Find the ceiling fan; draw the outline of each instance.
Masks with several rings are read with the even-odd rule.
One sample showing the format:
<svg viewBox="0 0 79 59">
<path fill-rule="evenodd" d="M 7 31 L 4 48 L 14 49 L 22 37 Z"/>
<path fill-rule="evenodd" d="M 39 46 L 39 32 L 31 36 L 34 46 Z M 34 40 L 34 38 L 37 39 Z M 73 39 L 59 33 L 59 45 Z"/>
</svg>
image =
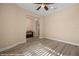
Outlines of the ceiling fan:
<svg viewBox="0 0 79 59">
<path fill-rule="evenodd" d="M 34 3 L 39 5 L 39 7 L 35 10 L 40 10 L 38 9 L 43 8 L 47 11 L 48 11 L 49 7 L 48 9 L 48 5 L 52 4 L 56 4 L 54 3 Z"/>
</svg>

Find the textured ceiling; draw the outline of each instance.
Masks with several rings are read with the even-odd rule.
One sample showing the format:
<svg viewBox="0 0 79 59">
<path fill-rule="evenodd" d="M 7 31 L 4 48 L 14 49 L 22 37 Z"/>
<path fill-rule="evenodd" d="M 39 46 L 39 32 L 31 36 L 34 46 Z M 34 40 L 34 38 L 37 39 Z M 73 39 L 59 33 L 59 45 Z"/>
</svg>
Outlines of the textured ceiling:
<svg viewBox="0 0 79 59">
<path fill-rule="evenodd" d="M 61 10 L 71 5 L 74 5 L 71 3 L 57 3 L 48 5 L 49 10 L 47 11 L 46 11 L 42 8 L 38 10 L 40 11 L 35 10 L 39 7 L 39 5 L 31 3 L 17 3 L 16 5 L 20 6 L 21 7 L 31 11 L 35 13 L 36 14 L 43 16 L 47 16 L 53 13 L 54 12 Z M 54 8 L 53 9 L 53 7 L 54 7 Z"/>
</svg>

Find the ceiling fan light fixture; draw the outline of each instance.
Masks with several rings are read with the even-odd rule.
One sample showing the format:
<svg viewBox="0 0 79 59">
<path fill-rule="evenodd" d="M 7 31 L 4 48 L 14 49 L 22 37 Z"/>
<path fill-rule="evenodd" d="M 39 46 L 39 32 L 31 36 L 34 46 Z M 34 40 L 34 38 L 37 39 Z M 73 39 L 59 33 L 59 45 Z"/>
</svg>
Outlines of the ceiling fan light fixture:
<svg viewBox="0 0 79 59">
<path fill-rule="evenodd" d="M 43 4 L 41 6 L 43 9 L 45 5 Z"/>
<path fill-rule="evenodd" d="M 44 8 L 44 10 L 48 11 L 49 9 L 49 6 L 47 5 L 51 4 L 55 4 L 53 3 L 35 3 L 41 5 L 35 10 L 39 10 L 40 8 Z M 50 7 L 50 8 L 54 8 L 55 7 Z"/>
</svg>

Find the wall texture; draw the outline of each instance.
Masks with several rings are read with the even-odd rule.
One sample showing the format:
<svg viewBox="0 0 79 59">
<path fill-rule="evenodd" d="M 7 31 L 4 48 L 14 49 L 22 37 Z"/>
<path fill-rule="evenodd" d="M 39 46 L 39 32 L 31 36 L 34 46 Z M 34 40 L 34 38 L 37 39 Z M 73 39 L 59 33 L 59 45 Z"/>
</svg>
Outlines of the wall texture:
<svg viewBox="0 0 79 59">
<path fill-rule="evenodd" d="M 17 4 L 0 4 L 0 49 L 5 48 L 12 45 L 17 44 L 19 42 L 26 42 L 26 30 L 29 30 L 27 29 L 29 20 L 28 19 L 26 16 L 28 15 L 32 16 L 31 15 L 36 17 L 40 17 L 40 19 L 43 17 L 36 15 L 29 11 L 24 9 L 17 6 L 15 5 Z M 32 29 L 32 26 L 30 26 L 29 29 Z"/>
<path fill-rule="evenodd" d="M 75 6 L 68 7 L 64 9 L 57 12 L 54 12 L 56 13 L 49 16 L 45 17 L 44 24 L 44 30 L 43 28 L 44 32 L 44 37 L 50 38 L 54 38 L 54 37 L 58 39 L 56 40 L 59 40 L 69 42 L 74 43 L 79 45 L 79 5 L 73 5 Z"/>
</svg>

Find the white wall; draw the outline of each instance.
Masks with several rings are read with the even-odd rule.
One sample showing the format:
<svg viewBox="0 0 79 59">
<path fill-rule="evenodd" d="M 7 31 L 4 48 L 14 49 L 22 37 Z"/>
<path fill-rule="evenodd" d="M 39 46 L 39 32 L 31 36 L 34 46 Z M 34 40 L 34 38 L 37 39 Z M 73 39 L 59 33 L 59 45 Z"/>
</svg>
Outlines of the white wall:
<svg viewBox="0 0 79 59">
<path fill-rule="evenodd" d="M 59 39 L 56 40 L 66 41 L 67 42 L 74 43 L 79 45 L 79 5 L 73 5 L 75 6 L 68 7 L 64 9 L 57 12 L 56 13 L 49 16 L 46 16 L 44 22 L 44 30 L 43 28 L 44 32 L 44 37 L 47 38 L 45 37 L 49 38 L 53 38 L 52 39 L 55 37 Z"/>
<path fill-rule="evenodd" d="M 40 16 L 36 15 L 33 13 L 29 11 L 24 9 L 17 6 L 15 5 L 17 4 L 0 4 L 0 49 L 6 48 L 12 45 L 12 46 L 18 43 L 19 42 L 26 42 L 26 31 L 29 29 L 27 29 L 29 25 L 28 26 L 28 22 L 30 22 L 27 17 L 27 15 L 34 16 L 38 18 L 38 17 L 43 18 Z M 29 28 L 30 29 L 32 29 L 32 23 Z"/>
</svg>

